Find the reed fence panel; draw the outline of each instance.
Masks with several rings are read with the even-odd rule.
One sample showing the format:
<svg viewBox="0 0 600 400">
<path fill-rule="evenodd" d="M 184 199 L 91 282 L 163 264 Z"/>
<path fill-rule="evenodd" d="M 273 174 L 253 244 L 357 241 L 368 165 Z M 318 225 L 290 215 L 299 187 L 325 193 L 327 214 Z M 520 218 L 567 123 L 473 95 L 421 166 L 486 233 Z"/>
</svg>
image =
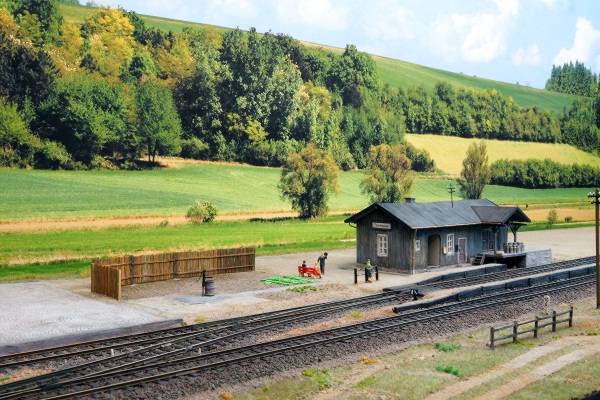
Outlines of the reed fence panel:
<svg viewBox="0 0 600 400">
<path fill-rule="evenodd" d="M 121 286 L 174 279 L 197 277 L 201 276 L 204 270 L 210 275 L 250 271 L 255 270 L 255 248 L 232 248 L 201 251 L 191 251 L 151 254 L 135 256 L 122 256 L 93 260 L 92 265 L 92 291 L 120 299 Z M 108 270 L 119 271 L 118 285 L 116 285 L 116 278 Z M 107 278 L 108 274 L 113 278 Z M 118 291 L 118 297 L 114 296 Z"/>
</svg>

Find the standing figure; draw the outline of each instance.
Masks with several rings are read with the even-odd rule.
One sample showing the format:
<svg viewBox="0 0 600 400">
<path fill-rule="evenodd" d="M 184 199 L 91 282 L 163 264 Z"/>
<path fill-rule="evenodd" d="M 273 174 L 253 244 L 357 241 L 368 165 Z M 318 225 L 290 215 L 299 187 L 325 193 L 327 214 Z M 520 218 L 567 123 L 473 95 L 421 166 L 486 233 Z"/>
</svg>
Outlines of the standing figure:
<svg viewBox="0 0 600 400">
<path fill-rule="evenodd" d="M 367 282 L 371 283 L 372 281 L 373 271 L 373 267 L 371 263 L 371 259 L 368 259 L 366 264 L 365 267 L 365 273 Z"/>
<path fill-rule="evenodd" d="M 325 270 L 326 260 L 328 256 L 328 254 L 327 252 L 323 252 L 318 258 L 318 262 L 320 270 L 321 275 L 323 275 L 325 274 Z"/>
</svg>

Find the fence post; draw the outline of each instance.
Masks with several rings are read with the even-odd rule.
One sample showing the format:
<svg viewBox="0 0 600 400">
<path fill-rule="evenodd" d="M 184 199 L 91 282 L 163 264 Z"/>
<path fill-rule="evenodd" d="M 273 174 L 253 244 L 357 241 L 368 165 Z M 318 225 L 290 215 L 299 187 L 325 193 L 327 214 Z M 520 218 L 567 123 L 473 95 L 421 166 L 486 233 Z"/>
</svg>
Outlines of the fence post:
<svg viewBox="0 0 600 400">
<path fill-rule="evenodd" d="M 380 280 L 379 279 L 379 275 L 378 266 L 375 266 L 375 273 L 376 281 Z"/>
<path fill-rule="evenodd" d="M 354 283 L 355 285 L 358 284 L 358 273 L 357 268 L 354 268 Z"/>
<path fill-rule="evenodd" d="M 518 323 L 517 321 L 513 321 L 513 343 L 515 343 L 517 342 L 518 330 Z"/>
<path fill-rule="evenodd" d="M 491 327 L 490 328 L 490 347 L 493 351 L 495 348 L 495 330 L 493 326 Z"/>
<path fill-rule="evenodd" d="M 365 278 L 365 283 L 366 283 L 368 282 L 368 278 L 366 270 L 366 267 L 365 270 L 364 274 Z"/>
<path fill-rule="evenodd" d="M 556 312 L 557 311 L 553 310 L 552 315 L 552 332 L 556 332 L 556 320 L 557 320 L 556 316 Z"/>
<path fill-rule="evenodd" d="M 534 325 L 534 338 L 538 338 L 539 320 L 539 318 L 536 314 Z"/>
<path fill-rule="evenodd" d="M 573 306 L 570 306 L 569 313 L 569 327 L 572 327 L 573 325 Z"/>
</svg>

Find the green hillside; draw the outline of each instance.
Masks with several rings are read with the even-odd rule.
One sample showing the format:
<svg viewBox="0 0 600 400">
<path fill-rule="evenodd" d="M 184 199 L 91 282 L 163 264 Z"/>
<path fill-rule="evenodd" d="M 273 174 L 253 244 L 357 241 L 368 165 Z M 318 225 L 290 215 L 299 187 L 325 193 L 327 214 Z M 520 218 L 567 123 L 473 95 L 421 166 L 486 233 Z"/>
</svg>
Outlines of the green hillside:
<svg viewBox="0 0 600 400">
<path fill-rule="evenodd" d="M 444 81 L 460 87 L 471 87 L 483 89 L 495 89 L 505 95 L 512 96 L 517 105 L 524 107 L 536 106 L 559 114 L 564 107 L 570 104 L 575 97 L 568 95 L 502 82 L 426 67 L 400 60 L 377 56 L 373 56 L 378 68 L 382 81 L 396 87 L 404 88 L 421 84 L 430 89 L 439 81 Z M 222 31 L 229 29 L 224 27 L 176 20 L 152 16 L 142 16 L 148 26 L 165 30 L 180 31 L 186 27 L 204 28 L 209 27 Z M 83 22 L 85 18 L 94 12 L 94 8 L 61 4 L 61 11 L 66 21 L 77 22 Z M 320 47 L 334 51 L 342 51 L 342 49 L 305 42 L 307 46 Z"/>
</svg>

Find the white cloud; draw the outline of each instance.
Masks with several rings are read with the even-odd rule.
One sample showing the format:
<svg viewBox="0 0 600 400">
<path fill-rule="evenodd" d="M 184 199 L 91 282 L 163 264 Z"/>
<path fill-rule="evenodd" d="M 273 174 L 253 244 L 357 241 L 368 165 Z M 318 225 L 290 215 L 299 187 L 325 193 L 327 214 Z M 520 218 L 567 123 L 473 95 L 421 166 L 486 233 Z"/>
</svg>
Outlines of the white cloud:
<svg viewBox="0 0 600 400">
<path fill-rule="evenodd" d="M 431 26 L 430 45 L 435 52 L 449 59 L 458 59 L 473 62 L 488 62 L 493 60 L 505 53 L 506 49 L 507 33 L 519 11 L 519 0 L 494 0 L 495 12 L 481 12 L 466 14 L 454 13 L 437 18 Z"/>
<path fill-rule="evenodd" d="M 583 17 L 579 17 L 576 22 L 574 40 L 571 48 L 563 48 L 559 50 L 553 61 L 556 66 L 571 61 L 580 61 L 585 63 L 590 67 L 600 70 L 600 29 L 595 29 L 590 21 Z"/>
<path fill-rule="evenodd" d="M 277 2 L 276 11 L 280 19 L 289 23 L 298 24 L 304 26 L 317 28 L 325 30 L 340 31 L 348 28 L 348 11 L 346 7 L 342 5 L 335 5 L 329 0 L 306 0 L 302 1 L 286 0 L 281 0 Z"/>
<path fill-rule="evenodd" d="M 557 2 L 557 0 L 537 0 L 539 1 L 545 6 L 550 9 L 554 8 Z"/>
<path fill-rule="evenodd" d="M 512 55 L 512 60 L 514 64 L 518 66 L 523 65 L 527 65 L 534 66 L 539 65 L 541 60 L 541 56 L 539 48 L 536 44 L 532 44 L 526 48 L 520 48 L 515 51 Z"/>
<path fill-rule="evenodd" d="M 364 13 L 361 17 L 362 23 L 362 28 L 368 37 L 381 41 L 394 41 L 414 38 L 415 34 L 413 24 L 414 16 L 412 12 L 404 7 L 396 0 L 375 0 L 369 7 L 365 7 Z"/>
</svg>

